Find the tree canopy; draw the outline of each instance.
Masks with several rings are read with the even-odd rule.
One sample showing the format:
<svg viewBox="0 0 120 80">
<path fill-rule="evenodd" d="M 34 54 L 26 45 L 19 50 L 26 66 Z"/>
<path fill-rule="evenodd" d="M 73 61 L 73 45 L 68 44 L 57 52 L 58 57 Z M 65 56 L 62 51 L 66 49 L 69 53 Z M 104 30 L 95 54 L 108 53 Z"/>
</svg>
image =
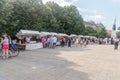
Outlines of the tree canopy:
<svg viewBox="0 0 120 80">
<path fill-rule="evenodd" d="M 71 33 L 76 34 L 83 34 L 84 32 L 85 27 L 84 24 L 83 19 L 76 7 L 72 5 L 71 6 L 67 6 L 63 7 L 60 6 L 56 3 L 52 2 L 48 2 L 45 4 L 42 3 L 42 0 L 9 0 L 0 0 L 0 19 L 0 33 L 7 33 L 11 35 L 11 36 L 15 36 L 16 33 L 21 29 L 35 30 L 42 31 L 47 31 L 64 33 L 71 34 Z"/>
<path fill-rule="evenodd" d="M 90 36 L 96 36 L 97 31 L 95 30 L 91 27 L 90 26 L 86 26 L 85 29 L 85 33 L 83 34 Z"/>
<path fill-rule="evenodd" d="M 87 28 L 85 28 L 85 25 L 82 17 L 76 7 L 72 5 L 68 6 L 61 7 L 56 3 L 52 2 L 48 2 L 45 4 L 43 4 L 42 0 L 0 0 L 0 33 L 7 33 L 11 36 L 14 37 L 17 32 L 21 29 L 25 29 L 32 30 L 42 31 L 55 32 L 60 33 L 75 34 L 80 35 L 78 34 L 83 34 L 93 36 L 104 37 L 99 35 L 105 32 L 104 31 L 104 29 L 102 29 L 103 32 L 100 30 L 96 31 L 89 27 Z"/>
<path fill-rule="evenodd" d="M 105 27 L 97 29 L 97 31 L 96 36 L 100 38 L 104 38 L 108 35 L 107 34 Z"/>
<path fill-rule="evenodd" d="M 118 30 L 120 30 L 120 27 L 118 27 Z"/>
</svg>

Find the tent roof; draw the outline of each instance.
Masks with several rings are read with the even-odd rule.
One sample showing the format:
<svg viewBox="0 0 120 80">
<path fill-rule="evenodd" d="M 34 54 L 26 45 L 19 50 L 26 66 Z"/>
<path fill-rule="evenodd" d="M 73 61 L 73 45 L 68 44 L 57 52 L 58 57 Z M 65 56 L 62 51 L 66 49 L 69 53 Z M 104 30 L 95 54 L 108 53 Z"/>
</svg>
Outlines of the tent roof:
<svg viewBox="0 0 120 80">
<path fill-rule="evenodd" d="M 51 35 L 56 35 L 58 34 L 54 32 L 50 32 Z"/>
<path fill-rule="evenodd" d="M 63 33 L 59 33 L 56 35 L 61 36 L 69 36 L 67 34 Z"/>
<path fill-rule="evenodd" d="M 40 36 L 42 36 L 40 37 L 50 35 L 50 33 L 48 32 L 40 32 Z"/>
<path fill-rule="evenodd" d="M 21 30 L 16 34 L 19 35 L 39 35 L 40 34 L 39 31 L 27 30 Z"/>
<path fill-rule="evenodd" d="M 80 37 L 85 37 L 82 35 L 77 35 Z"/>
<path fill-rule="evenodd" d="M 70 37 L 76 37 L 78 35 L 74 34 L 71 34 Z"/>
</svg>

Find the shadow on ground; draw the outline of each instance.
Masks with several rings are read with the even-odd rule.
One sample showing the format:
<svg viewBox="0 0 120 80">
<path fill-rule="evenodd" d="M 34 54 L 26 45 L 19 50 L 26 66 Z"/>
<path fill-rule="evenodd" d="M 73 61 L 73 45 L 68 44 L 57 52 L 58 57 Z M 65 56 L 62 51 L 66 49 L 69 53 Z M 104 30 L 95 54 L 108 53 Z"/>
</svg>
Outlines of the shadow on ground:
<svg viewBox="0 0 120 80">
<path fill-rule="evenodd" d="M 19 56 L 9 60 L 1 60 L 0 63 L 0 78 L 2 75 L 3 80 L 90 80 L 89 77 L 89 75 L 87 73 L 75 70 L 70 67 L 75 66 L 81 67 L 81 66 L 57 56 L 58 55 L 60 55 L 60 51 L 80 51 L 91 50 L 89 49 L 85 49 L 73 48 L 75 49 L 67 48 L 57 48 L 55 49 L 42 49 L 38 50 L 28 51 L 21 52 L 21 54 Z M 1 77 L 0 79 L 1 80 Z"/>
</svg>

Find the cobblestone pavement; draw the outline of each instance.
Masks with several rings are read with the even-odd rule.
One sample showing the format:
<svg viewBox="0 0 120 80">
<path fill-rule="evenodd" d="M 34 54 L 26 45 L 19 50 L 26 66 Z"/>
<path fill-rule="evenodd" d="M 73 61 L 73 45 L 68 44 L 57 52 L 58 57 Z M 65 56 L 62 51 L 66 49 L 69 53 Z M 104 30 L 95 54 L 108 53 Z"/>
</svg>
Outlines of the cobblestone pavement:
<svg viewBox="0 0 120 80">
<path fill-rule="evenodd" d="M 76 47 L 74 46 L 71 48 L 64 47 L 66 48 L 57 47 L 56 49 L 42 49 L 30 51 L 25 51 L 21 52 L 19 56 L 11 59 L 5 60 L 0 60 L 0 80 L 120 80 L 120 49 L 116 50 L 113 49 L 113 46 L 109 45 L 92 45 L 94 46 L 89 46 L 86 48 Z"/>
</svg>

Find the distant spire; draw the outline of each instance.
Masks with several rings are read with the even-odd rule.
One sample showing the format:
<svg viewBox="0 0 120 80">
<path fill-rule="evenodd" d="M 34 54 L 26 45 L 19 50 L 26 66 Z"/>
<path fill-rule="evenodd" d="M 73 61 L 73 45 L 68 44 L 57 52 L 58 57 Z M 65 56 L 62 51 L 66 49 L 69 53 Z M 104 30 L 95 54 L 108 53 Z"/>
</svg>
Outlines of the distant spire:
<svg viewBox="0 0 120 80">
<path fill-rule="evenodd" d="M 113 26 L 113 30 L 116 30 L 116 17 L 115 17 Z"/>
</svg>

